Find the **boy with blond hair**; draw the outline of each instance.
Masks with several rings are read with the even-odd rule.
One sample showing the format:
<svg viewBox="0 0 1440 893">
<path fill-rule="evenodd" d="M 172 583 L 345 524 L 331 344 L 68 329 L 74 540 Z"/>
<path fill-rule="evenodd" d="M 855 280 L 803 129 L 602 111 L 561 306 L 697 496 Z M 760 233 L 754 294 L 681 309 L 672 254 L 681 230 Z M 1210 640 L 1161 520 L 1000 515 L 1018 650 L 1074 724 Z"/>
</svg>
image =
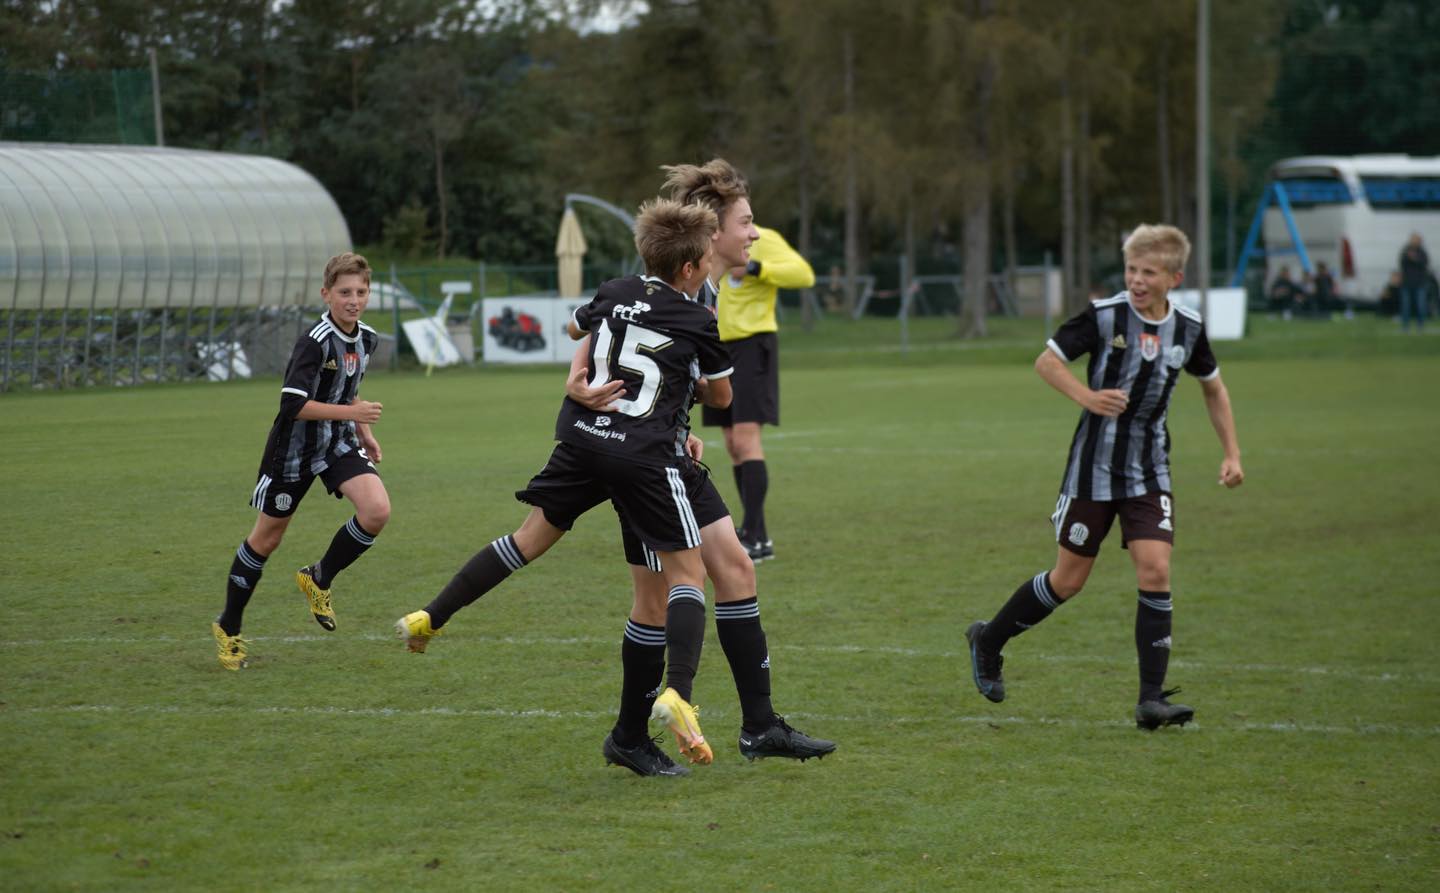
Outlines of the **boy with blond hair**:
<svg viewBox="0 0 1440 893">
<path fill-rule="evenodd" d="M 1124 241 L 1126 292 L 1093 303 L 1062 325 L 1034 363 L 1037 372 L 1047 383 L 1083 408 L 1073 437 L 1056 507 L 1051 517 L 1059 547 L 1055 567 L 1024 582 L 989 622 L 977 621 L 967 629 L 973 679 L 980 693 L 994 703 L 1005 700 L 1001 651 L 1008 640 L 1037 625 L 1083 588 L 1112 523 L 1119 518 L 1123 543 L 1135 567 L 1138 587 L 1135 635 L 1140 681 L 1135 720 L 1141 730 L 1187 723 L 1194 715 L 1193 708 L 1168 701 L 1179 689 L 1164 689 L 1172 640 L 1170 562 L 1176 521 L 1169 462 L 1170 440 L 1166 422 L 1170 396 L 1182 370 L 1199 379 L 1209 418 L 1224 451 L 1217 478 L 1229 489 L 1245 480 L 1230 402 L 1198 313 L 1171 303 L 1168 293 L 1180 284 L 1191 245 L 1182 231 L 1169 225 L 1141 225 Z M 1086 382 L 1071 374 L 1065 364 L 1089 353 Z"/>
</svg>

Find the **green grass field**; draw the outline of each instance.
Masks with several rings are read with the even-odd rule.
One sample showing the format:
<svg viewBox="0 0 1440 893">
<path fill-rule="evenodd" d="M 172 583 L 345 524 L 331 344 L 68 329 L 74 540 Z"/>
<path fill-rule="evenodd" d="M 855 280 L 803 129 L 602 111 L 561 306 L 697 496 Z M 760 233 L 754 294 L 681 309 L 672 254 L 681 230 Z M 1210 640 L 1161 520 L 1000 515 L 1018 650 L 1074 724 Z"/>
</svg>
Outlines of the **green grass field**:
<svg viewBox="0 0 1440 893">
<path fill-rule="evenodd" d="M 1199 713 L 1192 726 L 1145 734 L 1134 729 L 1133 572 L 1113 536 L 1084 594 L 1006 650 L 1009 700 L 993 706 L 973 690 L 962 632 L 1055 558 L 1048 517 L 1077 411 L 1029 369 L 1045 335 L 1039 321 L 1002 321 L 984 344 L 951 341 L 945 321 L 915 323 L 911 351 L 901 354 L 893 321 L 825 322 L 814 334 L 784 333 L 784 426 L 767 436 L 776 560 L 758 568 L 777 707 L 803 730 L 841 742 L 824 761 L 745 763 L 735 749 L 739 705 L 712 629 L 695 694 L 718 759 L 686 779 L 641 779 L 603 763 L 599 750 L 618 699 L 620 640 L 630 595 L 612 512 L 598 509 L 549 555 L 456 617 L 424 656 L 409 655 L 390 633 L 394 618 L 425 603 L 473 551 L 517 525 L 525 510 L 511 496 L 545 460 L 562 383 L 560 369 L 470 369 L 372 376 L 365 394 L 387 406 L 377 430 L 395 514 L 374 549 L 336 583 L 340 630 L 326 635 L 310 618 L 290 574 L 319 556 L 348 511 L 313 490 L 245 616 L 252 667 L 230 674 L 217 665 L 207 624 L 220 609 L 230 557 L 253 520 L 246 504 L 279 380 L 0 396 L 6 479 L 0 559 L 5 624 L 0 643 L 0 888 L 8 890 L 1287 890 L 1432 890 L 1440 888 L 1440 522 L 1440 336 L 1402 337 L 1387 320 L 1307 325 L 1256 320 L 1250 339 L 1216 346 L 1236 408 L 1248 483 L 1230 492 L 1215 483 L 1220 454 L 1195 383 L 1182 383 L 1171 410 L 1177 502 L 1175 655 L 1170 674 Z M 726 499 L 734 493 L 717 430 L 705 431 Z"/>
</svg>

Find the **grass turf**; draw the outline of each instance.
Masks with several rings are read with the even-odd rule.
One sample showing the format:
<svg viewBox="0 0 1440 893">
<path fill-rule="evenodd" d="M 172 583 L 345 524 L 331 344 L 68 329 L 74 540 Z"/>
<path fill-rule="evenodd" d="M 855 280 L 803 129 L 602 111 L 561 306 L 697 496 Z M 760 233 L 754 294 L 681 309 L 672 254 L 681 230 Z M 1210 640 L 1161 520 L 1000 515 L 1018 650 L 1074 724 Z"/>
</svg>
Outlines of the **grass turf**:
<svg viewBox="0 0 1440 893">
<path fill-rule="evenodd" d="M 1214 483 L 1220 455 L 1194 382 L 1181 383 L 1171 408 L 1177 515 L 1175 656 L 1169 675 L 1199 712 L 1192 726 L 1149 734 L 1134 729 L 1133 572 L 1113 536 L 1084 594 L 1007 649 L 1007 702 L 991 706 L 972 689 L 962 631 L 1055 557 L 1048 516 L 1077 411 L 1028 369 L 1044 335 L 1037 321 L 998 320 L 991 340 L 955 342 L 945 321 L 915 321 L 904 353 L 893 321 L 824 322 L 815 333 L 784 332 L 784 425 L 765 437 L 772 482 L 768 513 L 779 558 L 758 568 L 777 707 L 806 732 L 839 740 L 840 751 L 820 763 L 744 762 L 734 748 L 739 706 L 712 629 L 695 694 L 718 761 L 685 779 L 656 781 L 604 766 L 598 750 L 618 699 L 619 641 L 630 596 L 612 513 L 600 508 L 550 554 L 456 617 L 425 656 L 408 655 L 388 630 L 397 616 L 424 604 L 474 550 L 517 525 L 524 511 L 510 496 L 546 459 L 562 377 L 559 368 L 452 370 L 372 376 L 364 392 L 387 406 L 378 433 L 395 514 L 374 549 L 336 583 L 337 633 L 315 626 L 290 576 L 318 556 L 349 512 L 316 489 L 298 516 L 245 616 L 253 666 L 240 674 L 219 669 L 207 625 L 222 605 L 225 568 L 253 518 L 245 503 L 278 389 L 277 380 L 7 396 L 0 403 L 7 468 L 0 574 L 7 624 L 0 641 L 0 872 L 5 889 L 632 889 L 655 886 L 701 889 L 1433 889 L 1440 884 L 1440 672 L 1435 671 L 1440 338 L 1397 335 L 1388 321 L 1365 318 L 1325 325 L 1253 320 L 1250 339 L 1216 346 L 1236 408 L 1248 483 L 1232 492 Z M 707 431 L 712 468 L 733 506 L 733 487 L 716 431 Z"/>
</svg>

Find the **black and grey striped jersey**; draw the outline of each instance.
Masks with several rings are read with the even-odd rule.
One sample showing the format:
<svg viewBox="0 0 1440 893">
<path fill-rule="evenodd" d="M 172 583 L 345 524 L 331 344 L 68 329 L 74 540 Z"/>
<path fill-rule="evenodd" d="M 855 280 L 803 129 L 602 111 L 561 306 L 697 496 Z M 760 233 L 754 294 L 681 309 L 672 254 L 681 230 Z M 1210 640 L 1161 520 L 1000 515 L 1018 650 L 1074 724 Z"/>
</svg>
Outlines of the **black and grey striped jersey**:
<svg viewBox="0 0 1440 893">
<path fill-rule="evenodd" d="M 579 330 L 592 332 L 587 363 L 592 372 L 590 386 L 596 387 L 616 378 L 627 383 L 614 412 L 597 413 L 566 397 L 557 418 L 556 439 L 579 447 L 616 454 L 647 465 L 677 465 L 677 443 L 682 443 L 697 374 L 716 380 L 732 374 L 728 351 L 719 340 L 717 320 L 712 312 L 654 276 L 632 276 L 603 283 L 592 301 L 574 311 L 574 323 Z"/>
<path fill-rule="evenodd" d="M 1213 379 L 1220 373 L 1198 313 L 1171 303 L 1169 313 L 1159 321 L 1146 320 L 1131 305 L 1127 291 L 1096 302 L 1063 324 L 1046 345 L 1067 363 L 1089 352 L 1087 380 L 1092 390 L 1119 389 L 1129 393 L 1127 409 L 1114 419 L 1083 410 L 1073 438 L 1061 487 L 1061 494 L 1087 500 L 1108 501 L 1173 490 L 1168 462 L 1170 439 L 1166 423 L 1169 400 L 1182 369 L 1201 380 Z"/>
<path fill-rule="evenodd" d="M 360 447 L 353 421 L 297 419 L 298 411 L 310 400 L 335 404 L 348 404 L 354 401 L 370 357 L 379 341 L 376 331 L 361 321 L 353 334 L 347 334 L 338 329 L 326 313 L 297 341 L 287 365 L 281 393 L 280 408 L 268 437 L 259 472 L 275 480 L 291 482 L 323 472 L 332 460 Z"/>
<path fill-rule="evenodd" d="M 703 282 L 693 300 L 709 308 L 712 312 L 716 312 L 718 307 L 718 287 L 707 277 Z"/>
</svg>

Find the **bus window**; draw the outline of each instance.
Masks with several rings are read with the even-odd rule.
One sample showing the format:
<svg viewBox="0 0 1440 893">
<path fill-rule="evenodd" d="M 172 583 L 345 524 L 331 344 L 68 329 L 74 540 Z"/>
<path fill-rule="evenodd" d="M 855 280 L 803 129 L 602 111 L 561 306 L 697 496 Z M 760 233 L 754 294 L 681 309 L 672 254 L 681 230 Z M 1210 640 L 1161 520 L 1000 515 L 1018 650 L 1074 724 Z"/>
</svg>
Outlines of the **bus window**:
<svg viewBox="0 0 1440 893">
<path fill-rule="evenodd" d="M 1412 177 L 1362 176 L 1362 182 L 1367 201 L 1376 211 L 1412 209 L 1440 209 L 1440 177 Z"/>
<path fill-rule="evenodd" d="M 1310 208 L 1321 205 L 1351 204 L 1353 200 L 1349 187 L 1339 178 L 1312 177 L 1284 178 L 1279 181 L 1283 186 L 1292 208 Z"/>
</svg>

